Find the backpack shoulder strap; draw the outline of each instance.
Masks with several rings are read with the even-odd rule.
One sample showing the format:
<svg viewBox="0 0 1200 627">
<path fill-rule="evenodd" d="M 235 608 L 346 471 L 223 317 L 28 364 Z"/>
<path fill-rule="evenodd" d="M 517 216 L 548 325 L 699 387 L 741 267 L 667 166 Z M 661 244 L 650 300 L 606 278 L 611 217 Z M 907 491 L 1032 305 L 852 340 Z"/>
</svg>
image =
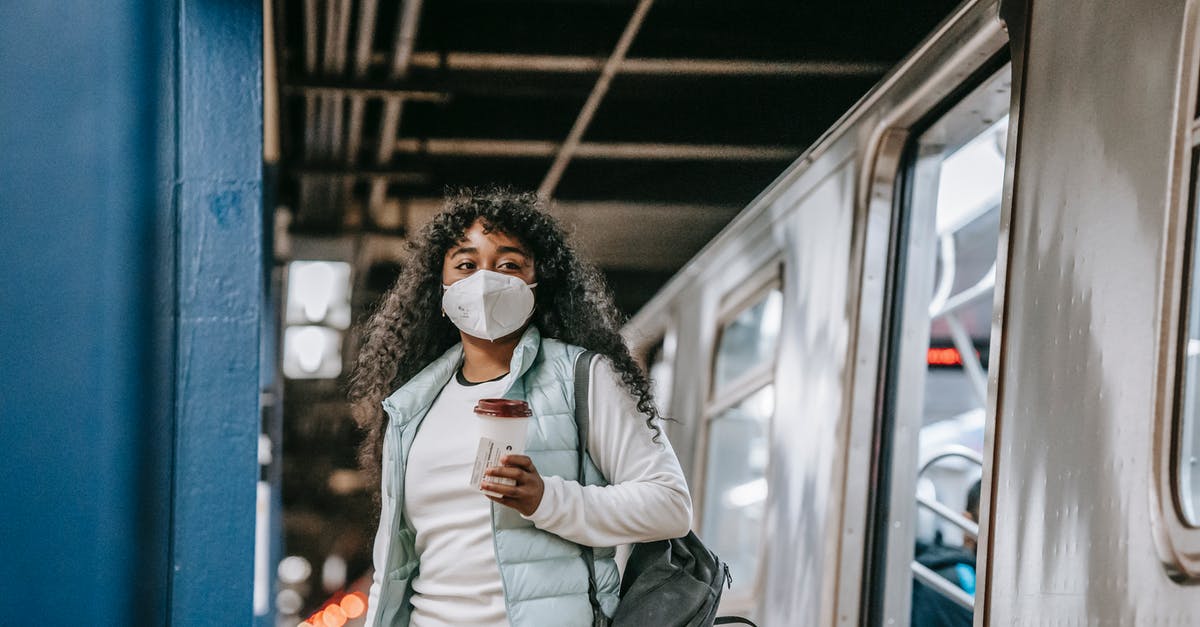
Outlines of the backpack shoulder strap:
<svg viewBox="0 0 1200 627">
<path fill-rule="evenodd" d="M 577 479 L 581 485 L 586 485 L 585 464 L 588 437 L 591 366 L 597 353 L 586 349 L 576 357 L 574 373 L 574 414 L 577 431 L 578 466 Z M 597 587 L 595 578 L 594 552 L 592 547 L 581 546 L 581 555 L 587 567 L 589 580 L 588 595 L 593 613 L 593 625 L 607 625 L 607 619 L 600 607 L 597 596 Z"/>
<path fill-rule="evenodd" d="M 589 416 L 590 382 L 591 367 L 597 353 L 590 350 L 585 350 L 576 357 L 574 375 L 574 415 L 578 438 L 578 472 L 577 477 L 580 484 L 585 483 L 585 456 L 588 438 Z"/>
</svg>

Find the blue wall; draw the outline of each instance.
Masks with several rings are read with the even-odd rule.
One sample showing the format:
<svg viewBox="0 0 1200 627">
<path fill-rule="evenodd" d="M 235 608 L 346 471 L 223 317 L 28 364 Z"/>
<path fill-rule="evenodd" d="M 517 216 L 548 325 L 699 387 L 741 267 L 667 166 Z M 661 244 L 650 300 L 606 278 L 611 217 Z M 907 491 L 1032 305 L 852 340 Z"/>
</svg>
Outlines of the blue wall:
<svg viewBox="0 0 1200 627">
<path fill-rule="evenodd" d="M 0 285 L 0 511 L 0 624 L 246 624 L 251 622 L 253 532 L 259 402 L 259 338 L 265 287 L 261 171 L 261 3 L 229 0 L 58 2 L 11 0 L 0 4 Z"/>
</svg>

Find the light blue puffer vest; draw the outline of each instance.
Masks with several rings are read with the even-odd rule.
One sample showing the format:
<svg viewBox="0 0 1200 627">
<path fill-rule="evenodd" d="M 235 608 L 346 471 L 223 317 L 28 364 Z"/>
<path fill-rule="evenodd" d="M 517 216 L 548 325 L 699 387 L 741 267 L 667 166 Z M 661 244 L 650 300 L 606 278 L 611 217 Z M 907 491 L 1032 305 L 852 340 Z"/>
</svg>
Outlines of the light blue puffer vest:
<svg viewBox="0 0 1200 627">
<path fill-rule="evenodd" d="M 578 545 L 535 527 L 512 508 L 492 504 L 492 522 L 495 551 L 500 570 L 508 617 L 512 627 L 591 626 L 592 611 L 588 596 L 588 571 Z M 420 567 L 415 545 L 415 532 L 402 512 L 404 479 L 408 454 L 421 423 L 438 394 L 458 369 L 462 360 L 462 345 L 455 345 L 382 403 L 390 418 L 384 437 L 381 525 L 390 525 L 389 544 L 383 551 L 387 558 L 371 626 L 409 625 L 411 584 Z M 584 349 L 541 336 L 535 326 L 527 328 L 511 358 L 510 371 L 520 373 L 503 397 L 528 401 L 534 415 L 529 424 L 526 452 L 542 475 L 578 481 L 577 435 L 574 419 L 574 361 Z M 610 617 L 616 609 L 620 582 L 612 548 L 596 548 L 594 561 L 600 607 Z M 589 457 L 585 463 L 586 485 L 607 485 Z"/>
</svg>

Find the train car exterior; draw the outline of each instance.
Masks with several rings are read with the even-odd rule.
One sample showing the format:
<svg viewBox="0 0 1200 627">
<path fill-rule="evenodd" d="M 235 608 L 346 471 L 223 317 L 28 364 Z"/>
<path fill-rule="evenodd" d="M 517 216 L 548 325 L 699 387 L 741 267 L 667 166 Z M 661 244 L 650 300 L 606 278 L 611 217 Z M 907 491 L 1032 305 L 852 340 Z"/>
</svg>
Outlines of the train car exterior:
<svg viewBox="0 0 1200 627">
<path fill-rule="evenodd" d="M 705 248 L 626 328 L 627 338 L 651 369 L 674 443 L 693 489 L 697 530 L 730 563 L 735 578 L 722 609 L 751 615 L 765 625 L 919 625 L 921 606 L 935 596 L 978 625 L 1200 625 L 1200 532 L 1200 473 L 1195 473 L 1200 385 L 1200 299 L 1195 210 L 1200 148 L 1196 1 L 967 2 Z M 954 553 L 954 581 L 930 566 L 929 551 Z M 978 479 L 982 494 L 973 510 L 969 488 Z"/>
</svg>

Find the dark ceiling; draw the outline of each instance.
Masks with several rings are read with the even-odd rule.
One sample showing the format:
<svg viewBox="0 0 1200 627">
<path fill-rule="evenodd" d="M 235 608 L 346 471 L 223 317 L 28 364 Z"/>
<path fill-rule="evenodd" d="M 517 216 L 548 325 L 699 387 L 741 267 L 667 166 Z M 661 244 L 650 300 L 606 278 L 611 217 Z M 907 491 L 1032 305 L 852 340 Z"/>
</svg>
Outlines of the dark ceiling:
<svg viewBox="0 0 1200 627">
<path fill-rule="evenodd" d="M 379 2 L 375 0 L 287 0 L 277 5 L 283 134 L 280 201 L 294 211 L 292 232 L 320 236 L 366 232 L 404 235 L 429 214 L 411 207 L 438 199 L 447 187 L 499 183 L 530 190 L 541 186 L 639 3 L 625 0 Z M 952 0 L 833 2 L 660 0 L 651 5 L 597 107 L 551 194 L 586 251 L 604 248 L 608 240 L 603 215 L 577 220 L 578 213 L 613 212 L 613 222 L 666 206 L 686 237 L 615 238 L 598 260 L 609 275 L 623 310 L 632 314 L 654 290 L 876 82 L 957 4 Z M 638 252 L 662 246 L 681 249 L 664 260 L 640 260 Z"/>
<path fill-rule="evenodd" d="M 279 203 L 291 211 L 290 232 L 297 238 L 361 241 L 365 233 L 396 243 L 393 255 L 356 255 L 356 304 L 366 308 L 394 277 L 401 239 L 432 213 L 446 187 L 497 183 L 552 192 L 556 213 L 573 232 L 578 246 L 605 270 L 622 309 L 631 315 L 692 255 L 956 7 L 957 0 L 794 1 L 662 0 L 652 3 L 611 81 L 577 143 L 567 140 L 640 3 L 629 0 L 445 0 L 424 3 L 369 0 L 280 0 L 274 6 L 281 95 L 282 156 L 279 173 Z M 290 381 L 285 392 L 284 490 L 288 552 L 305 554 L 317 565 L 330 550 L 351 554 L 351 576 L 368 560 L 371 508 L 363 492 L 333 490 L 328 477 L 348 478 L 357 437 L 337 392 L 339 383 Z M 546 179 L 557 157 L 566 164 L 560 180 Z"/>
</svg>

